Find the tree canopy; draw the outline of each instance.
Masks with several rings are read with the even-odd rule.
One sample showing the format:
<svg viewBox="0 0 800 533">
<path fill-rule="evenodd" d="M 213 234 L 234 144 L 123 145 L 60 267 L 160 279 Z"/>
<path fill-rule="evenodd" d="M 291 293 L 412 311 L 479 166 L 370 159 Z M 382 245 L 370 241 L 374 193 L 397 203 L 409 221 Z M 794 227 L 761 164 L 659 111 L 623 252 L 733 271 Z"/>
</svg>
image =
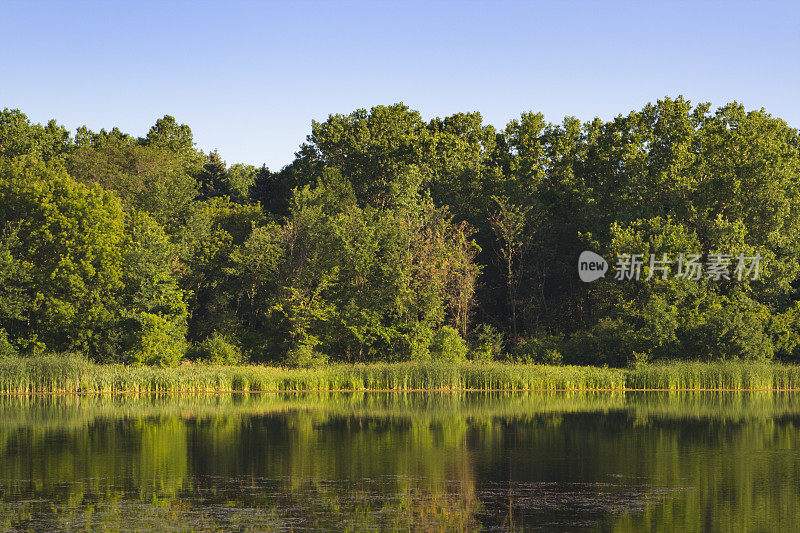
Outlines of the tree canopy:
<svg viewBox="0 0 800 533">
<path fill-rule="evenodd" d="M 428 120 L 403 104 L 362 109 L 315 123 L 292 163 L 281 169 L 226 163 L 219 152 L 198 151 L 190 127 L 169 116 L 158 119 L 145 137 L 137 138 L 115 128 L 95 133 L 82 126 L 72 135 L 58 123 L 32 124 L 19 109 L 0 113 L 0 354 L 79 350 L 98 360 L 170 365 L 184 358 L 305 365 L 327 362 L 507 357 L 527 361 L 620 365 L 659 359 L 800 359 L 800 135 L 782 120 L 733 102 L 719 108 L 668 97 L 610 120 L 547 122 L 541 114 L 527 111 L 501 129 L 485 124 L 477 111 Z M 693 277 L 669 275 L 649 258 L 727 259 L 727 275 Z M 578 280 L 577 257 L 586 249 L 609 260 L 612 271 L 591 284 Z M 643 258 L 640 279 L 615 280 L 614 259 L 634 255 Z M 758 278 L 732 276 L 737 257 L 760 258 Z"/>
</svg>

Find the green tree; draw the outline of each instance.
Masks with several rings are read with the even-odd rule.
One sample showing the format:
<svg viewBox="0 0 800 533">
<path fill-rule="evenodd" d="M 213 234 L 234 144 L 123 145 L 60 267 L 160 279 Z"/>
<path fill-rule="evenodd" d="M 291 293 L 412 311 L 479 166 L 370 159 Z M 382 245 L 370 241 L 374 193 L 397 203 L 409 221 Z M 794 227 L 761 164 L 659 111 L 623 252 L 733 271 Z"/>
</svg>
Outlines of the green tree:
<svg viewBox="0 0 800 533">
<path fill-rule="evenodd" d="M 142 146 L 134 142 L 116 137 L 110 137 L 102 142 L 80 147 L 70 155 L 67 166 L 72 177 L 84 183 L 97 183 L 106 190 L 112 191 L 121 198 L 126 208 L 145 211 L 173 233 L 184 223 L 190 209 L 190 205 L 197 195 L 197 184 L 195 178 L 187 171 L 184 163 L 170 150 L 153 146 Z"/>
<path fill-rule="evenodd" d="M 72 144 L 69 133 L 63 126 L 59 126 L 54 119 L 44 125 L 31 123 L 26 115 L 19 110 L 5 108 L 0 114 L 0 159 L 12 160 L 16 157 L 26 155 L 37 156 L 46 162 L 70 151 Z"/>
<path fill-rule="evenodd" d="M 231 197 L 233 190 L 228 173 L 226 164 L 221 158 L 216 150 L 209 154 L 208 159 L 198 177 L 200 197 L 203 199 L 208 199 L 226 196 Z"/>
<path fill-rule="evenodd" d="M 126 218 L 126 228 L 122 254 L 122 282 L 124 287 L 118 296 L 121 310 L 119 333 L 121 341 L 118 346 L 109 346 L 113 350 L 105 356 L 111 360 L 118 360 L 122 350 L 127 361 L 170 366 L 178 362 L 183 356 L 186 349 L 187 317 L 188 311 L 184 292 L 180 289 L 176 277 L 180 268 L 178 251 L 158 223 L 143 212 L 132 212 Z"/>
<path fill-rule="evenodd" d="M 247 165 L 238 163 L 230 166 L 227 171 L 228 175 L 228 182 L 230 186 L 230 195 L 232 199 L 239 202 L 243 202 L 249 198 L 250 191 L 254 186 L 260 169 L 252 165 Z"/>
<path fill-rule="evenodd" d="M 86 186 L 72 180 L 60 166 L 46 164 L 39 159 L 29 157 L 2 164 L 0 171 L 0 225 L 4 232 L 5 263 L 12 265 L 11 277 L 6 279 L 4 292 L 14 293 L 13 303 L 23 295 L 27 302 L 24 306 L 12 303 L 10 312 L 2 317 L 2 326 L 13 341 L 25 350 L 30 350 L 40 343 L 52 350 L 83 349 L 91 352 L 97 347 L 117 312 L 115 295 L 121 287 L 121 248 L 124 230 L 124 218 L 119 199 L 95 186 Z"/>
<path fill-rule="evenodd" d="M 180 250 L 182 272 L 180 278 L 181 287 L 188 296 L 189 310 L 189 338 L 193 341 L 200 341 L 215 331 L 231 339 L 240 339 L 246 329 L 238 311 L 242 295 L 236 290 L 239 285 L 235 269 L 236 250 L 246 241 L 256 227 L 263 225 L 264 215 L 258 206 L 236 204 L 223 196 L 196 203 L 180 238 L 182 250 Z"/>
<path fill-rule="evenodd" d="M 187 166 L 195 167 L 199 167 L 202 162 L 202 156 L 195 148 L 192 132 L 188 125 L 178 123 L 175 118 L 169 115 L 166 115 L 156 121 L 155 125 L 151 127 L 147 135 L 144 139 L 140 139 L 140 144 L 169 150 L 184 161 Z"/>
<path fill-rule="evenodd" d="M 450 214 L 419 198 L 383 208 L 359 205 L 351 184 L 336 171 L 325 171 L 318 185 L 297 190 L 287 218 L 282 224 L 270 223 L 254 228 L 241 245 L 229 238 L 219 245 L 231 247 L 222 255 L 233 260 L 227 267 L 215 266 L 212 271 L 230 273 L 225 282 L 231 293 L 227 305 L 229 316 L 235 316 L 242 342 L 254 358 L 286 361 L 300 366 L 322 361 L 325 354 L 336 360 L 357 361 L 426 357 L 433 333 L 446 321 L 466 330 L 474 302 L 473 295 L 479 267 L 473 262 L 478 249 L 470 239 L 468 227 L 452 224 Z M 216 290 L 215 296 L 228 291 Z"/>
<path fill-rule="evenodd" d="M 498 240 L 500 254 L 503 265 L 507 290 L 507 295 L 511 316 L 512 343 L 516 343 L 518 339 L 517 322 L 517 309 L 520 284 L 523 274 L 523 257 L 533 242 L 533 232 L 530 222 L 531 218 L 529 214 L 531 210 L 530 206 L 518 205 L 510 202 L 507 198 L 496 196 L 494 198 L 498 208 L 491 217 L 490 222 Z"/>
</svg>

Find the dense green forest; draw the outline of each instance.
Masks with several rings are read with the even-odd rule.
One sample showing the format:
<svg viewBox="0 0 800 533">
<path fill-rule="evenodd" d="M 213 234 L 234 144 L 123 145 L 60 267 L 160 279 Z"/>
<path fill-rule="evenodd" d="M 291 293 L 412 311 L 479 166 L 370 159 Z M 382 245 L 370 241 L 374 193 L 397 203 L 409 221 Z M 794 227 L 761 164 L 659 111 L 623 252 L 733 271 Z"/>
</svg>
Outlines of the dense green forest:
<svg viewBox="0 0 800 533">
<path fill-rule="evenodd" d="M 206 154 L 196 148 L 190 127 L 166 115 L 142 138 L 116 130 L 70 132 L 55 121 L 34 125 L 21 111 L 6 109 L 0 115 L 0 356 L 80 352 L 99 362 L 173 365 L 184 359 L 226 363 L 251 362 L 301 366 L 338 362 L 513 359 L 521 361 L 622 366 L 635 362 L 677 359 L 800 360 L 800 135 L 783 121 L 735 103 L 716 109 L 668 97 L 610 121 L 567 118 L 560 124 L 548 123 L 540 113 L 525 113 L 501 130 L 485 124 L 478 112 L 426 120 L 403 104 L 376 107 L 315 122 L 292 163 L 279 170 L 225 162 L 217 151 Z M 590 284 L 579 281 L 577 256 L 586 249 L 610 258 L 616 253 L 761 255 L 759 279 L 678 278 L 618 281 L 608 276 Z"/>
</svg>

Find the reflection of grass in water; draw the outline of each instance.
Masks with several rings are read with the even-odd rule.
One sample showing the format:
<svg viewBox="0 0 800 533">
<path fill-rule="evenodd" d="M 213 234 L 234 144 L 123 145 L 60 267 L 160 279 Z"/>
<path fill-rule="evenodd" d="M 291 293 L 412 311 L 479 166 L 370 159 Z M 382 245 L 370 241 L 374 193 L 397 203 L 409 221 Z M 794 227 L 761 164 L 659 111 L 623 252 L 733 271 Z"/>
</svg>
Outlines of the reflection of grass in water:
<svg viewBox="0 0 800 533">
<path fill-rule="evenodd" d="M 432 421 L 455 416 L 469 419 L 526 416 L 545 412 L 602 411 L 624 407 L 624 393 L 560 392 L 395 392 L 352 392 L 324 393 L 283 393 L 275 394 L 241 393 L 160 395 L 107 395 L 93 396 L 71 395 L 45 396 L 0 396 L 0 426 L 28 425 L 40 428 L 52 427 L 61 428 L 70 425 L 81 426 L 100 418 L 115 418 L 172 417 L 206 419 L 260 415 L 298 411 L 339 416 L 425 420 Z"/>
<path fill-rule="evenodd" d="M 627 412 L 641 419 L 655 418 L 733 421 L 800 416 L 800 394 L 789 392 L 584 392 L 555 391 L 551 392 L 395 392 L 293 393 L 265 394 L 251 393 L 97 396 L 0 396 L 0 430 L 25 427 L 34 432 L 84 427 L 101 419 L 191 419 L 210 420 L 221 429 L 245 417 L 302 411 L 316 415 L 316 425 L 330 417 L 377 418 L 390 421 L 407 421 L 427 425 L 458 419 L 474 422 L 497 419 L 522 420 L 548 414 Z"/>
<path fill-rule="evenodd" d="M 649 419 L 674 420 L 716 421 L 729 423 L 762 420 L 766 421 L 778 418 L 800 418 L 800 393 L 783 391 L 728 392 L 714 391 L 672 391 L 668 392 L 626 392 L 627 403 L 640 421 L 645 421 Z"/>
</svg>

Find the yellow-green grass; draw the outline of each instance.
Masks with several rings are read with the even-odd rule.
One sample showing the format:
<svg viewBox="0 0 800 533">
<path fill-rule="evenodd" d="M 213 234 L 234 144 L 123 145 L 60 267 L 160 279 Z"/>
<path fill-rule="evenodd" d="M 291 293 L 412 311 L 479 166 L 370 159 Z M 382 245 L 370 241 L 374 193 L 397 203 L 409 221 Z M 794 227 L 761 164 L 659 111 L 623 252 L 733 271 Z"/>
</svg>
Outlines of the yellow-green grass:
<svg viewBox="0 0 800 533">
<path fill-rule="evenodd" d="M 257 365 L 223 366 L 184 364 L 174 368 L 140 367 L 95 364 L 75 355 L 50 355 L 32 358 L 8 358 L 0 360 L 0 393 L 157 393 L 247 391 L 463 390 L 800 390 L 800 366 L 757 362 L 717 362 L 711 363 L 675 362 L 622 369 L 587 366 L 556 366 L 504 363 L 406 363 L 340 364 L 310 369 L 296 369 Z"/>
</svg>

